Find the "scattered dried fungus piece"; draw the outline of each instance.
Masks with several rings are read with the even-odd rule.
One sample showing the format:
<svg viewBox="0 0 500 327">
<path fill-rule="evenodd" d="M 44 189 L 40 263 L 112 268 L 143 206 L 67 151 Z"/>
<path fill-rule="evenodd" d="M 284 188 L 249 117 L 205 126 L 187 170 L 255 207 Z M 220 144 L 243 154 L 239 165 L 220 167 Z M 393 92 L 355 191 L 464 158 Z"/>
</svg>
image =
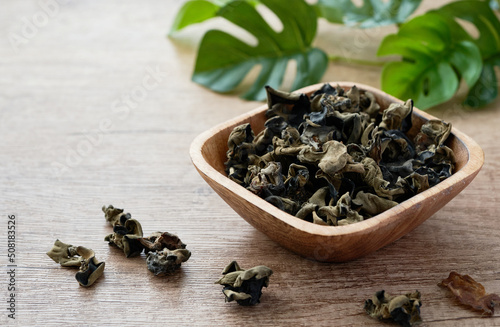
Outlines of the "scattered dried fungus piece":
<svg viewBox="0 0 500 327">
<path fill-rule="evenodd" d="M 260 303 L 260 298 L 262 294 L 262 288 L 268 286 L 269 282 L 269 278 L 273 273 L 271 269 L 265 266 L 257 266 L 247 270 L 242 269 L 235 260 L 226 266 L 222 273 L 224 276 L 215 283 L 220 284 L 224 286 L 223 291 L 227 302 L 235 301 L 239 304 L 244 306 L 253 305 Z"/>
<path fill-rule="evenodd" d="M 104 211 L 106 221 L 108 221 L 113 227 L 118 224 L 119 224 L 122 219 L 122 216 L 124 220 L 132 218 L 131 217 L 130 213 L 124 213 L 124 209 L 122 209 L 116 208 L 111 205 L 107 206 L 109 207 L 103 206 L 102 209 L 103 213 Z"/>
<path fill-rule="evenodd" d="M 146 261 L 148 269 L 152 272 L 157 276 L 163 276 L 174 272 L 181 267 L 181 263 L 186 261 L 190 258 L 191 254 L 190 250 L 184 249 L 176 249 L 172 251 L 167 248 L 162 249 L 164 250 L 153 252 L 149 252 Z"/>
<path fill-rule="evenodd" d="M 121 218 L 123 225 L 119 224 L 115 225 L 113 228 L 114 233 L 110 234 L 105 237 L 105 241 L 109 241 L 109 244 L 113 244 L 122 249 L 126 256 L 126 257 L 130 257 L 139 255 L 142 251 L 143 247 L 139 239 L 143 237 L 143 233 L 141 225 L 137 220 L 133 219 L 124 219 L 124 215 Z"/>
<path fill-rule="evenodd" d="M 51 250 L 47 252 L 47 255 L 54 261 L 64 267 L 69 267 L 74 266 L 79 267 L 81 261 L 77 254 L 76 250 L 77 248 L 72 245 L 64 243 L 57 239 L 54 244 Z"/>
<path fill-rule="evenodd" d="M 88 248 L 80 246 L 76 247 L 62 242 L 60 240 L 56 240 L 52 249 L 46 254 L 54 261 L 64 267 L 79 267 L 79 271 L 76 273 L 75 277 L 81 286 L 87 287 L 92 285 L 103 274 L 105 263 L 101 262 L 96 259 L 94 251 Z"/>
<path fill-rule="evenodd" d="M 183 243 L 178 236 L 167 232 L 156 232 L 146 238 L 140 238 L 139 240 L 143 246 L 147 255 L 146 261 L 148 269 L 156 275 L 161 276 L 172 273 L 180 268 L 182 262 L 188 261 L 192 253 L 186 249 L 186 244 Z"/>
<path fill-rule="evenodd" d="M 77 247 L 77 252 L 81 257 L 81 265 L 78 272 L 76 273 L 75 277 L 81 286 L 87 287 L 92 285 L 103 273 L 105 265 L 105 263 L 98 261 L 95 255 L 93 250 L 81 246 Z"/>
<path fill-rule="evenodd" d="M 144 247 L 146 253 L 153 251 L 160 251 L 166 248 L 170 250 L 181 249 L 185 249 L 186 245 L 181 241 L 177 235 L 166 232 L 154 232 L 151 236 L 144 238 L 140 238 L 139 240 Z"/>
<path fill-rule="evenodd" d="M 420 315 L 421 299 L 420 301 L 421 295 L 419 291 L 417 291 L 403 295 L 395 296 L 390 296 L 386 294 L 384 290 L 376 292 L 372 298 L 365 301 L 364 308 L 367 313 L 372 317 L 381 320 L 391 320 L 405 327 L 409 327 L 419 323 L 422 321 Z"/>
<path fill-rule="evenodd" d="M 473 308 L 482 311 L 487 314 L 492 315 L 494 314 L 494 309 L 496 305 L 500 304 L 500 297 L 496 294 L 487 294 L 483 285 L 477 282 L 471 277 L 468 275 L 462 275 L 452 271 L 447 278 L 437 285 L 446 287 L 451 291 L 460 302 Z"/>
</svg>

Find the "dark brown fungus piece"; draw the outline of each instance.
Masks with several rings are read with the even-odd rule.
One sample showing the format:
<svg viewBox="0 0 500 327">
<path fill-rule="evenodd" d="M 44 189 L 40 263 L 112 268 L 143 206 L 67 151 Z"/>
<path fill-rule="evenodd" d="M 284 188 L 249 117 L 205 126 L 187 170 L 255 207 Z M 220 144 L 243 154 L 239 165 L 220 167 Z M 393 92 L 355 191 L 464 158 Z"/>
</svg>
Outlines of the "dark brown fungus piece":
<svg viewBox="0 0 500 327">
<path fill-rule="evenodd" d="M 484 286 L 476 281 L 468 275 L 462 275 L 452 271 L 447 278 L 437 285 L 444 287 L 447 287 L 452 293 L 461 303 L 471 307 L 476 310 L 482 311 L 487 314 L 492 315 L 494 314 L 494 309 L 500 302 L 500 296 L 493 293 L 487 294 Z"/>
<path fill-rule="evenodd" d="M 103 274 L 105 263 L 97 260 L 93 250 L 81 246 L 75 247 L 69 244 L 64 243 L 59 240 L 56 240 L 52 249 L 46 254 L 54 261 L 64 267 L 78 267 L 79 269 L 75 276 L 80 285 L 86 287 L 90 286 Z"/>
<path fill-rule="evenodd" d="M 146 261 L 148 270 L 149 270 L 157 276 L 162 276 L 173 273 L 181 267 L 181 263 L 186 261 L 190 258 L 191 254 L 190 250 L 185 249 L 181 249 L 169 250 L 167 247 L 162 250 L 148 253 Z"/>
<path fill-rule="evenodd" d="M 126 257 L 130 257 L 139 255 L 142 251 L 143 247 L 139 239 L 143 237 L 143 233 L 141 225 L 137 220 L 133 219 L 128 219 L 124 221 L 124 225 L 115 225 L 113 229 L 113 233 L 106 236 L 105 240 L 123 250 Z"/>
<path fill-rule="evenodd" d="M 257 266 L 247 270 L 242 269 L 235 260 L 226 266 L 222 273 L 224 276 L 215 283 L 224 286 L 223 293 L 227 302 L 235 301 L 239 304 L 245 306 L 254 305 L 260 302 L 260 298 L 262 294 L 262 288 L 268 286 L 269 282 L 269 278 L 273 273 L 271 269 L 265 266 Z"/>
<path fill-rule="evenodd" d="M 404 327 L 410 327 L 420 323 L 422 320 L 420 315 L 421 299 L 421 295 L 419 291 L 417 291 L 403 295 L 395 296 L 390 296 L 383 290 L 376 292 L 372 298 L 365 301 L 364 308 L 367 313 L 372 317 L 380 320 L 393 321 Z"/>
<path fill-rule="evenodd" d="M 166 248 L 170 250 L 182 249 L 186 249 L 186 244 L 182 243 L 182 242 L 177 235 L 166 232 L 154 232 L 150 237 L 143 238 L 138 239 L 143 246 L 146 254 L 151 251 L 160 251 Z"/>
</svg>

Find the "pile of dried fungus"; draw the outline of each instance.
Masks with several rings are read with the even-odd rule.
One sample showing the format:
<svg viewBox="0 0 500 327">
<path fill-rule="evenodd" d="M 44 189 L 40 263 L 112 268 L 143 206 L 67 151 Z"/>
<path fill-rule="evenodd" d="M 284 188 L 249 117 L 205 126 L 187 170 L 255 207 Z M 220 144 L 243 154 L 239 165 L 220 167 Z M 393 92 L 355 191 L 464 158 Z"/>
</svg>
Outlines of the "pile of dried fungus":
<svg viewBox="0 0 500 327">
<path fill-rule="evenodd" d="M 299 93 L 286 93 L 267 87 L 268 104 L 267 117 L 264 130 L 255 136 L 249 123 L 235 127 L 229 136 L 226 167 L 229 178 L 281 209 L 297 217 L 317 224 L 339 226 L 361 221 L 376 215 L 435 185 L 452 174 L 455 160 L 453 151 L 444 144 L 451 131 L 451 124 L 436 120 L 431 120 L 424 124 L 419 131 L 412 131 L 415 136 L 411 137 L 413 103 L 410 99 L 404 103 L 393 103 L 386 109 L 382 111 L 373 94 L 359 89 L 355 85 L 349 91 L 326 84 L 310 96 Z"/>
</svg>

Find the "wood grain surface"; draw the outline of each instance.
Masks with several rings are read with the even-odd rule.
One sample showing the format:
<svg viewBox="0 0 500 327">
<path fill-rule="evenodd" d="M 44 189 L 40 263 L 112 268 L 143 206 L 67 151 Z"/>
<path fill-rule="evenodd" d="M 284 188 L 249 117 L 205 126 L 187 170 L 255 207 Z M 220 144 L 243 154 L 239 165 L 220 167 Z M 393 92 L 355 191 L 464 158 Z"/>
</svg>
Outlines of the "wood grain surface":
<svg viewBox="0 0 500 327">
<path fill-rule="evenodd" d="M 185 326 L 244 325 L 267 326 L 377 326 L 382 324 L 363 313 L 363 304 L 374 292 L 383 289 L 390 294 L 404 293 L 418 289 L 422 294 L 423 326 L 500 326 L 500 316 L 487 317 L 459 305 L 448 291 L 436 286 L 451 270 L 470 275 L 485 286 L 488 292 L 500 292 L 500 226 L 498 219 L 500 202 L 500 100 L 478 112 L 463 110 L 460 97 L 429 112 L 446 120 L 478 142 L 485 152 L 485 164 L 478 176 L 465 190 L 419 227 L 399 240 L 363 258 L 343 264 L 321 263 L 305 259 L 284 249 L 250 226 L 216 195 L 197 173 L 190 160 L 189 145 L 197 135 L 213 126 L 257 107 L 260 103 L 243 101 L 236 96 L 215 94 L 190 81 L 196 44 L 209 24 L 187 30 L 174 41 L 165 36 L 182 1 L 81 1 L 61 0 L 44 21 L 42 4 L 49 1 L 1 1 L 0 8 L 0 221 L 0 325 L 37 326 Z M 146 269 L 144 256 L 129 259 L 102 239 L 111 232 L 100 207 L 110 204 L 123 208 L 141 222 L 146 235 L 158 230 L 177 233 L 193 255 L 174 276 L 158 278 Z M 225 265 L 234 259 L 245 269 L 262 263 L 275 271 L 259 305 L 242 308 L 234 303 L 225 303 L 220 285 L 214 284 Z M 57 238 L 68 243 L 90 247 L 106 265 L 104 276 L 89 289 L 80 287 L 74 278 L 75 270 L 60 267 L 45 255 Z M 321 22 L 316 43 L 323 48 L 364 59 L 373 57 L 380 40 L 391 28 L 362 32 Z M 379 88 L 380 68 L 332 63 L 322 81 L 351 80 Z M 16 215 L 16 320 L 8 319 L 9 277 L 7 237 L 8 215 Z M 439 6 L 446 1 L 424 1 L 418 12 Z M 24 39 L 13 43 L 12 34 Z M 334 43 L 337 37 L 350 42 Z"/>
</svg>

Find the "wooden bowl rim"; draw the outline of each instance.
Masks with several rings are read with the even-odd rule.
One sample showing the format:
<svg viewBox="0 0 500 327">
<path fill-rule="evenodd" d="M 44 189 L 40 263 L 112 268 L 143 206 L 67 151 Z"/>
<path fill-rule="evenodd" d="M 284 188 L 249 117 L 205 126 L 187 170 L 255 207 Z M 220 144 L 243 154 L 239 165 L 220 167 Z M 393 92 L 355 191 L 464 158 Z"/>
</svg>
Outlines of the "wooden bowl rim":
<svg viewBox="0 0 500 327">
<path fill-rule="evenodd" d="M 208 140 L 222 130 L 232 125 L 241 124 L 266 110 L 268 105 L 264 104 L 255 109 L 219 124 L 202 133 L 193 140 L 190 149 L 190 155 L 193 163 L 199 171 L 234 194 L 245 199 L 282 222 L 311 235 L 324 236 L 343 236 L 363 233 L 373 228 L 377 228 L 394 223 L 400 214 L 414 206 L 419 206 L 423 200 L 432 197 L 441 192 L 447 192 L 456 184 L 477 173 L 481 168 L 484 162 L 484 153 L 480 146 L 470 137 L 453 127 L 451 132 L 467 151 L 468 158 L 466 164 L 458 171 L 445 180 L 423 192 L 418 194 L 390 209 L 371 218 L 356 223 L 343 226 L 324 226 L 302 220 L 281 210 L 234 182 L 218 171 L 204 159 L 202 152 L 203 147 Z M 404 102 L 372 86 L 346 81 L 328 83 L 350 88 L 354 85 L 363 90 L 371 92 L 387 99 L 391 102 Z M 308 94 L 318 90 L 324 83 L 318 83 L 294 91 Z M 425 120 L 439 119 L 414 107 L 413 114 Z M 472 162 L 471 158 L 479 158 Z"/>
</svg>

